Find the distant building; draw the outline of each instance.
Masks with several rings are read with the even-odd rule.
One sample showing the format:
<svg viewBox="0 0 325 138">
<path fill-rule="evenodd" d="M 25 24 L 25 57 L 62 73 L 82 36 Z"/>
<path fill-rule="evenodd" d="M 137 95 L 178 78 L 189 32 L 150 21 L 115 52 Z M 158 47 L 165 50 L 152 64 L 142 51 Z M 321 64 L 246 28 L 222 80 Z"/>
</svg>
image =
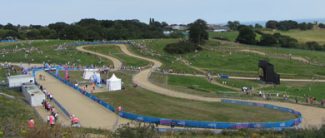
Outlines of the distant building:
<svg viewBox="0 0 325 138">
<path fill-rule="evenodd" d="M 172 34 L 174 32 L 172 31 L 163 31 L 163 34 L 166 36 L 168 36 Z"/>
<path fill-rule="evenodd" d="M 173 24 L 168 27 L 169 28 L 173 30 L 182 30 L 180 31 L 187 30 L 189 27 L 187 25 L 181 24 L 180 25 L 176 24 Z"/>
<path fill-rule="evenodd" d="M 229 31 L 229 28 L 225 25 L 210 24 L 208 24 L 208 28 L 210 31 L 217 32 L 224 32 Z"/>
</svg>

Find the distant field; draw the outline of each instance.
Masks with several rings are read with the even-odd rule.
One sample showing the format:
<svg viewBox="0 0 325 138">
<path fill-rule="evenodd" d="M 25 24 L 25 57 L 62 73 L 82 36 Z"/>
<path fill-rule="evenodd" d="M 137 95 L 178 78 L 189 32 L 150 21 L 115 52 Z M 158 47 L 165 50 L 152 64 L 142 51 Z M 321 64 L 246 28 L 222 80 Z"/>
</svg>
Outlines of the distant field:
<svg viewBox="0 0 325 138">
<path fill-rule="evenodd" d="M 85 47 L 85 49 L 90 50 L 92 51 L 102 53 L 100 54 L 110 55 L 120 60 L 123 64 L 123 65 L 130 66 L 134 66 L 138 67 L 141 66 L 145 66 L 149 64 L 149 62 L 139 59 L 128 56 L 122 52 L 119 48 L 119 47 L 112 45 L 101 45 L 99 46 L 95 46 Z"/>
<path fill-rule="evenodd" d="M 320 43 L 325 44 L 325 29 L 319 29 L 315 30 L 308 30 L 304 31 L 298 30 L 280 31 L 275 31 L 271 32 L 267 31 L 269 33 L 274 33 L 278 32 L 284 35 L 287 35 L 292 37 L 296 39 L 301 42 L 315 41 Z"/>
<path fill-rule="evenodd" d="M 280 73 L 282 77 L 287 77 L 306 78 L 310 78 L 316 76 L 325 76 L 325 71 L 322 66 L 313 65 L 305 64 L 301 62 L 289 59 L 289 55 L 305 58 L 313 63 L 318 64 L 325 64 L 325 55 L 323 52 L 319 52 L 306 50 L 293 49 L 275 48 L 269 48 L 254 46 L 243 45 L 235 43 L 219 43 L 215 40 L 211 40 L 207 42 L 207 44 L 203 46 L 205 49 L 197 53 L 192 53 L 181 55 L 173 55 L 166 53 L 163 49 L 166 44 L 178 41 L 173 39 L 162 40 L 158 40 L 146 41 L 147 47 L 150 49 L 146 51 L 153 51 L 156 53 L 160 53 L 160 56 L 152 56 L 148 53 L 142 52 L 138 52 L 138 54 L 155 58 L 163 62 L 165 68 L 170 68 L 177 72 L 192 73 L 197 71 L 186 66 L 183 61 L 187 61 L 193 66 L 217 73 L 223 73 L 232 75 L 249 76 L 257 76 L 257 72 L 258 68 L 257 65 L 259 60 L 265 59 L 270 61 L 275 67 L 276 71 Z M 246 50 L 251 49 L 262 52 L 267 54 L 267 56 L 260 55 L 252 53 L 240 52 L 240 50 Z"/>
<path fill-rule="evenodd" d="M 294 95 L 302 97 L 307 97 L 311 96 L 312 97 L 316 97 L 318 101 L 319 100 L 325 99 L 325 84 L 323 83 L 307 83 L 303 84 L 299 83 L 295 85 L 289 84 L 285 82 L 282 82 L 282 84 L 278 86 L 274 87 L 270 87 L 262 89 L 263 90 L 268 92 L 279 93 L 286 93 L 290 95 Z"/>
<path fill-rule="evenodd" d="M 209 32 L 209 37 L 213 39 L 214 38 L 219 38 L 231 41 L 235 41 L 239 33 L 238 31 L 231 31 L 227 32 Z"/>
<path fill-rule="evenodd" d="M 197 73 L 199 72 L 193 69 L 187 67 L 189 66 L 184 65 L 182 61 L 178 60 L 179 56 L 180 57 L 182 56 L 167 54 L 163 49 L 167 44 L 176 42 L 179 40 L 175 39 L 153 39 L 151 40 L 138 40 L 139 43 L 147 45 L 147 49 L 138 49 L 134 47 L 128 47 L 130 48 L 128 49 L 137 54 L 152 58 L 157 59 L 163 63 L 162 67 L 161 68 L 166 70 L 171 69 L 175 72 L 184 73 Z"/>
<path fill-rule="evenodd" d="M 76 64 L 89 65 L 93 64 L 94 65 L 104 65 L 111 64 L 111 62 L 107 60 L 103 60 L 100 58 L 93 55 L 83 53 L 76 50 L 75 47 L 68 47 L 64 50 L 56 50 L 59 45 L 63 45 L 65 43 L 69 43 L 73 41 L 57 40 L 37 40 L 33 41 L 26 41 L 20 42 L 14 45 L 9 43 L 5 44 L 0 47 L 0 53 L 6 53 L 1 55 L 0 62 L 6 62 L 6 61 L 10 62 L 41 63 L 45 62 L 59 64 L 64 64 L 69 62 L 71 64 L 75 63 Z M 16 53 L 12 51 L 16 49 Z M 23 50 L 26 49 L 27 51 Z"/>
<path fill-rule="evenodd" d="M 158 73 L 152 73 L 150 77 L 150 81 L 157 85 L 170 89 L 175 90 L 186 93 L 194 94 L 204 96 L 210 97 L 214 97 L 224 95 L 229 95 L 233 93 L 233 90 L 222 87 L 209 83 L 207 79 L 203 77 L 185 76 L 169 75 L 165 75 Z"/>
</svg>

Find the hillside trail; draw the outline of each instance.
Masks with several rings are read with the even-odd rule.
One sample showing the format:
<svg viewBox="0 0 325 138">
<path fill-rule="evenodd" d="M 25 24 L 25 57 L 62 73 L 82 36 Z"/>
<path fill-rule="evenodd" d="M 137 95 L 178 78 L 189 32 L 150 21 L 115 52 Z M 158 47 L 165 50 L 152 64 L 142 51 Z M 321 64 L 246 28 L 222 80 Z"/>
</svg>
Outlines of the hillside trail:
<svg viewBox="0 0 325 138">
<path fill-rule="evenodd" d="M 81 46 L 77 47 L 77 51 L 78 49 L 79 51 L 95 55 L 108 59 L 113 62 L 114 68 L 114 69 L 111 70 L 114 71 L 121 69 L 122 65 L 122 62 L 114 57 L 105 55 L 100 53 L 95 52 L 88 50 L 85 49 L 85 47 L 90 47 L 86 45 L 87 46 Z"/>
<path fill-rule="evenodd" d="M 273 55 L 278 57 L 276 58 L 288 59 L 293 60 L 307 64 L 311 62 L 307 59 L 303 57 L 291 55 L 275 55 Z M 264 52 L 259 51 L 250 49 L 242 49 L 244 50 L 240 50 L 240 52 L 252 53 L 257 54 L 262 56 L 266 56 L 268 55 Z M 285 57 L 280 57 L 283 56 Z"/>
<path fill-rule="evenodd" d="M 168 89 L 158 86 L 154 84 L 149 81 L 149 78 L 151 74 L 154 70 L 162 65 L 160 61 L 150 58 L 140 56 L 133 53 L 129 51 L 126 45 L 117 45 L 126 55 L 137 58 L 145 60 L 153 63 L 152 67 L 148 69 L 145 69 L 134 75 L 132 79 L 134 83 L 143 88 L 159 94 L 160 94 L 173 97 L 186 99 L 191 100 L 210 102 L 220 102 L 222 98 L 214 98 L 206 97 L 190 94 L 185 93 Z M 304 128 L 317 127 L 319 128 L 323 123 L 324 118 L 325 120 L 325 109 L 303 105 L 274 101 L 269 101 L 247 100 L 242 100 L 245 101 L 256 102 L 261 103 L 270 104 L 278 106 L 290 108 L 295 110 L 301 112 L 301 113 L 303 117 L 303 121 L 301 125 Z M 101 54 L 95 52 L 91 52 L 94 54 L 100 56 Z M 111 58 L 106 58 L 109 59 Z"/>
</svg>

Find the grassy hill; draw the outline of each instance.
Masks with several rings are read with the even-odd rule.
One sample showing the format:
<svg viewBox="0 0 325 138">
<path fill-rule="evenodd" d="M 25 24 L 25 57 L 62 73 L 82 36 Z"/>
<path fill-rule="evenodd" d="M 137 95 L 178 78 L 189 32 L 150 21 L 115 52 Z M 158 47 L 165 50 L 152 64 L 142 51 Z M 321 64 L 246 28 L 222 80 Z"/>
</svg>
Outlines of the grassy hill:
<svg viewBox="0 0 325 138">
<path fill-rule="evenodd" d="M 45 62 L 59 64 L 64 64 L 69 62 L 71 64 L 76 63 L 74 64 L 91 65 L 91 64 L 98 65 L 104 65 L 111 64 L 111 62 L 107 60 L 102 60 L 101 58 L 88 54 L 83 53 L 76 50 L 75 47 L 65 47 L 63 46 L 61 50 L 58 50 L 58 47 L 61 45 L 72 42 L 73 41 L 57 40 L 35 40 L 31 41 L 23 41 L 16 43 L 2 43 L 0 47 L 0 51 L 1 55 L 0 62 L 12 62 L 37 63 L 41 63 Z"/>
<path fill-rule="evenodd" d="M 141 66 L 145 66 L 149 64 L 149 62 L 135 58 L 128 56 L 122 52 L 119 48 L 119 47 L 112 45 L 101 45 L 99 46 L 93 46 L 87 47 L 84 49 L 90 50 L 95 52 L 99 52 L 99 53 L 112 56 L 120 60 L 123 64 L 123 65 L 128 66 L 137 66 L 135 67 Z"/>
<path fill-rule="evenodd" d="M 305 30 L 307 31 L 298 30 L 280 31 L 264 31 L 267 33 L 280 33 L 284 35 L 286 35 L 292 37 L 296 39 L 300 42 L 304 43 L 305 42 L 311 41 L 315 41 L 321 44 L 325 44 L 325 29 L 315 29 L 311 30 Z"/>
</svg>

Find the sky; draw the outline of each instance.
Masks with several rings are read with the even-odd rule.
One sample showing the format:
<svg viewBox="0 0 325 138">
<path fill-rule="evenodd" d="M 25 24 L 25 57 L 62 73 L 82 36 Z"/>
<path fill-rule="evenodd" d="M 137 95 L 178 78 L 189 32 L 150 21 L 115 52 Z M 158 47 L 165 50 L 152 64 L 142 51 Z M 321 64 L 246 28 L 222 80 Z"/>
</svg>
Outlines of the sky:
<svg viewBox="0 0 325 138">
<path fill-rule="evenodd" d="M 299 19 L 314 19 L 325 18 L 325 0 L 0 0 L 1 7 L 0 10 L 0 24 L 5 24 L 10 23 L 14 24 L 27 25 L 33 24 L 44 25 L 51 23 L 62 21 L 68 23 L 76 22 L 84 18 L 90 18 L 114 20 L 117 19 L 138 19 L 143 22 L 149 22 L 149 18 L 154 18 L 158 21 L 165 21 L 170 24 L 187 24 L 199 18 L 205 20 L 209 23 L 224 23 L 230 20 L 238 20 L 242 22 L 263 21 L 272 19 L 276 20 Z"/>
</svg>

